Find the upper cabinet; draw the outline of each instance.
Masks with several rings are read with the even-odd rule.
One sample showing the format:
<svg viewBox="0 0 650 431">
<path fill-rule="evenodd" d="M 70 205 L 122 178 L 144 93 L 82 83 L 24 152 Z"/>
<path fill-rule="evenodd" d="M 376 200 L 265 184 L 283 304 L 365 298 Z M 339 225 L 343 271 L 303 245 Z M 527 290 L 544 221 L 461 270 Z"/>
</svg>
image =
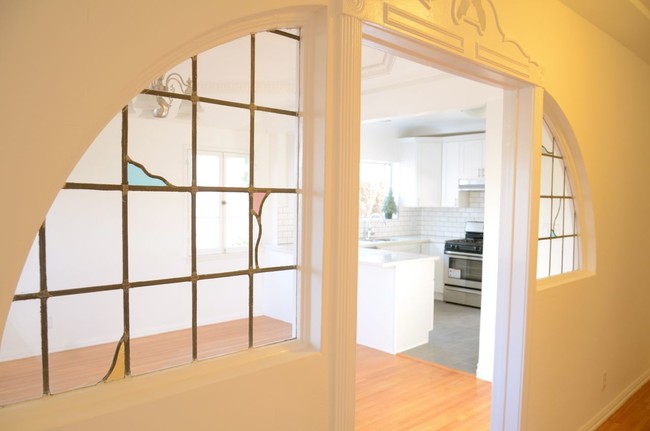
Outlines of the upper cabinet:
<svg viewBox="0 0 650 431">
<path fill-rule="evenodd" d="M 406 206 L 435 207 L 452 207 L 465 206 L 463 190 L 478 189 L 483 188 L 485 171 L 485 135 L 482 133 L 444 137 L 422 137 L 400 138 L 401 149 L 402 181 L 401 187 L 403 191 L 401 205 Z"/>
<path fill-rule="evenodd" d="M 414 207 L 429 207 L 440 206 L 442 193 L 442 184 L 443 144 L 430 138 L 404 138 L 400 139 L 401 157 L 401 197 L 400 205 Z"/>
</svg>

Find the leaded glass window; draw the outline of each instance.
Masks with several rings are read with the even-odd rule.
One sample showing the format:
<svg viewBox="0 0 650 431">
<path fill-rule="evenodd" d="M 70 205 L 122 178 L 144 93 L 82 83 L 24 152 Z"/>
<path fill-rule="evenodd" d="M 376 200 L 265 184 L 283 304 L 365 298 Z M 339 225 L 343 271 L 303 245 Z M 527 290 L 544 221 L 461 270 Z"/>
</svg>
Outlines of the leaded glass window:
<svg viewBox="0 0 650 431">
<path fill-rule="evenodd" d="M 300 30 L 288 29 L 252 34 L 198 54 L 161 75 L 117 114 L 97 137 L 69 177 L 52 206 L 34 242 L 17 287 L 0 348 L 0 401 L 3 405 L 223 355 L 296 338 L 298 315 L 298 231 L 301 201 L 299 187 L 301 134 L 299 76 Z"/>
<path fill-rule="evenodd" d="M 548 125 L 544 123 L 541 153 L 541 172 L 539 218 L 539 228 L 537 278 L 543 278 L 573 271 L 579 269 L 579 252 L 578 227 L 574 196 L 571 185 L 570 177 L 560 145 Z"/>
</svg>

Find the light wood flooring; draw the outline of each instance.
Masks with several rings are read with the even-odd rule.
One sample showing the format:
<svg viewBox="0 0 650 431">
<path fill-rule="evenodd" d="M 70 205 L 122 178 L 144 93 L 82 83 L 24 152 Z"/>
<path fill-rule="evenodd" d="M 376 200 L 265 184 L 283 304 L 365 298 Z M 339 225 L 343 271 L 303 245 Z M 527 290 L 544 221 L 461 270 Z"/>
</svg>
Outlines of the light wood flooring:
<svg viewBox="0 0 650 431">
<path fill-rule="evenodd" d="M 598 429 L 598 431 L 646 431 L 650 430 L 650 382 L 647 383 L 633 395 L 604 423 Z"/>
<path fill-rule="evenodd" d="M 473 375 L 409 357 L 388 354 L 358 345 L 357 352 L 356 396 L 356 431 L 444 430 L 475 431 L 488 430 L 490 425 L 491 391 L 491 383 L 476 379 Z"/>
<path fill-rule="evenodd" d="M 409 357 L 388 354 L 358 345 L 357 352 L 356 396 L 356 431 L 445 430 L 476 431 L 489 430 L 491 399 L 491 383 L 476 379 L 473 375 Z M 53 393 L 96 384 L 106 375 L 114 355 L 116 344 L 106 344 L 50 354 L 50 382 Z M 190 333 L 186 330 L 132 340 L 132 373 L 139 374 L 191 361 Z M 42 396 L 42 381 L 40 357 L 0 362 L 0 404 L 4 405 Z M 206 358 L 246 349 L 247 327 L 245 319 L 222 324 L 199 327 L 199 358 Z M 650 381 L 628 400 L 621 408 L 600 427 L 598 431 L 650 430 Z M 291 338 L 291 325 L 273 319 L 262 317 L 255 320 L 255 339 L 259 345 Z"/>
<path fill-rule="evenodd" d="M 116 342 L 57 352 L 49 354 L 49 370 L 50 392 L 54 394 L 77 388 L 95 385 L 106 376 L 115 355 L 118 339 Z M 191 328 L 167 333 L 131 339 L 131 374 L 136 375 L 192 362 L 192 341 Z M 0 362 L 0 405 L 6 405 L 21 401 L 41 397 L 43 392 L 41 356 Z M 247 349 L 248 345 L 248 319 L 242 319 L 212 325 L 200 326 L 197 331 L 198 359 L 204 359 Z M 292 328 L 290 324 L 264 316 L 254 317 L 254 346 L 260 346 L 292 338 Z"/>
</svg>

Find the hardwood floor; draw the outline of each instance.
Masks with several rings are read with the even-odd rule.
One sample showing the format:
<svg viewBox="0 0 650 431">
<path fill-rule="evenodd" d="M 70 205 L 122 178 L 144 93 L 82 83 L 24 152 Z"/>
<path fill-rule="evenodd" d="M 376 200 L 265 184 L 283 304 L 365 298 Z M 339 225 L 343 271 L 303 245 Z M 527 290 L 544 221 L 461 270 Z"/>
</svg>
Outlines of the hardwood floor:
<svg viewBox="0 0 650 431">
<path fill-rule="evenodd" d="M 50 391 L 54 394 L 77 388 L 95 385 L 105 377 L 113 360 L 117 346 L 117 342 L 52 353 L 49 356 Z M 131 339 L 131 374 L 136 375 L 192 362 L 191 329 L 186 329 L 167 333 Z M 4 362 L 0 362 L 0 406 L 41 397 L 43 392 L 41 358 L 38 356 Z M 217 324 L 198 327 L 198 359 L 204 359 L 243 350 L 248 347 L 248 319 L 242 319 Z M 254 345 L 258 346 L 292 338 L 292 328 L 290 324 L 264 316 L 254 318 Z"/>
<path fill-rule="evenodd" d="M 395 356 L 358 345 L 357 352 L 356 398 L 356 431 L 443 430 L 475 431 L 488 430 L 490 425 L 491 384 L 477 379 L 472 375 L 408 357 Z"/>
<path fill-rule="evenodd" d="M 357 352 L 356 396 L 356 431 L 444 430 L 477 431 L 490 429 L 491 383 L 476 379 L 473 375 L 409 357 L 391 355 L 358 345 Z M 117 345 L 112 343 L 50 354 L 50 385 L 53 393 L 96 384 L 107 374 Z M 133 375 L 192 361 L 189 330 L 184 330 L 132 340 Z M 41 360 L 39 356 L 0 363 L 0 405 L 41 397 L 42 392 Z M 199 327 L 199 358 L 206 358 L 246 349 L 247 332 L 245 320 Z M 598 431 L 650 430 L 650 382 L 648 382 L 600 427 Z M 289 324 L 261 316 L 255 320 L 255 338 L 260 345 L 291 338 L 291 328 Z"/>
<path fill-rule="evenodd" d="M 650 430 L 650 382 L 647 383 L 633 395 L 604 423 L 598 429 L 598 431 L 626 431 L 631 430 L 642 431 L 646 431 Z"/>
</svg>

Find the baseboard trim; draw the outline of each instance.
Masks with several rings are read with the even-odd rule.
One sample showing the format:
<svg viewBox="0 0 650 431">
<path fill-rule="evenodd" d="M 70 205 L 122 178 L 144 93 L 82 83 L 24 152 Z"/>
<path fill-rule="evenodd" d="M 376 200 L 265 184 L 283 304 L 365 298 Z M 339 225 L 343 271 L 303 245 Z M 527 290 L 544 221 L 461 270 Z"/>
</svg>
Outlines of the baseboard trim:
<svg viewBox="0 0 650 431">
<path fill-rule="evenodd" d="M 644 372 L 641 376 L 634 381 L 590 420 L 581 427 L 578 431 L 595 431 L 600 426 L 613 414 L 637 391 L 650 380 L 650 369 Z"/>
</svg>

